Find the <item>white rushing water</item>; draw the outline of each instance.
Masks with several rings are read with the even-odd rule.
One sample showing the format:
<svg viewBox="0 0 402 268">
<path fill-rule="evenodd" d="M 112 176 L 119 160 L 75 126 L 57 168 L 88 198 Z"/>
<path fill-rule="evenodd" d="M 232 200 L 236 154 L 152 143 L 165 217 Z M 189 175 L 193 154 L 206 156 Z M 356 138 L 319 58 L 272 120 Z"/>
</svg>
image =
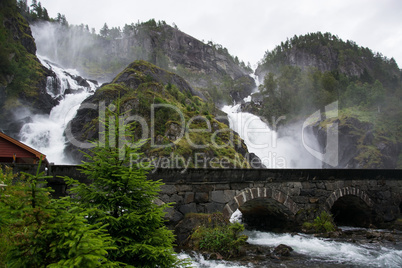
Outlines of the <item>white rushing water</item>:
<svg viewBox="0 0 402 268">
<path fill-rule="evenodd" d="M 67 141 L 64 135 L 64 131 L 68 123 L 75 115 L 82 101 L 92 93 L 85 92 L 75 94 L 67 94 L 64 99 L 61 100 L 59 104 L 52 109 L 49 115 L 32 115 L 32 123 L 27 123 L 21 128 L 20 133 L 21 140 L 26 144 L 45 154 L 48 160 L 57 164 L 68 164 L 67 160 L 64 156 L 64 150 Z"/>
<path fill-rule="evenodd" d="M 398 250 L 386 247 L 376 243 L 370 244 L 355 244 L 348 242 L 338 242 L 327 239 L 319 238 L 308 235 L 296 234 L 298 235 L 284 234 L 278 234 L 254 231 L 252 232 L 245 232 L 249 237 L 248 243 L 252 244 L 276 247 L 280 244 L 284 244 L 292 247 L 295 253 L 297 253 L 308 256 L 314 261 L 326 263 L 355 265 L 361 267 L 401 267 L 402 263 L 402 250 Z"/>
<path fill-rule="evenodd" d="M 204 256 L 202 254 L 193 252 L 193 257 L 190 257 L 190 255 L 183 253 L 178 254 L 179 259 L 189 259 L 191 263 L 191 267 L 198 268 L 241 268 L 254 267 L 247 265 L 247 266 L 228 261 L 220 260 L 206 260 Z"/>
<path fill-rule="evenodd" d="M 293 248 L 294 252 L 303 262 L 283 263 L 273 267 L 290 265 L 292 267 L 311 265 L 315 267 L 396 267 L 402 267 L 402 250 L 396 249 L 402 245 L 392 247 L 377 243 L 353 243 L 345 241 L 336 241 L 303 234 L 274 233 L 255 231 L 244 231 L 249 237 L 248 242 L 251 244 L 270 247 L 275 247 L 282 243 Z M 221 110 L 228 114 L 230 128 L 237 132 L 244 141 L 249 151 L 256 154 L 267 168 L 321 168 L 321 161 L 313 157 L 304 147 L 303 142 L 307 142 L 309 146 L 317 148 L 318 144 L 314 136 L 310 133 L 305 133 L 304 139 L 310 139 L 302 141 L 302 129 L 293 128 L 285 129 L 280 137 L 276 131 L 274 121 L 269 125 L 261 120 L 261 118 L 250 113 L 241 112 L 241 103 L 228 106 L 224 106 Z M 196 254 L 193 258 L 196 267 L 266 267 L 253 264 L 241 266 L 237 263 L 210 261 L 206 260 L 201 256 Z M 241 213 L 238 209 L 232 216 L 231 221 L 241 221 Z M 253 101 L 251 95 L 242 101 L 247 102 Z"/>
<path fill-rule="evenodd" d="M 64 156 L 64 149 L 67 142 L 64 131 L 69 121 L 73 119 L 81 103 L 96 90 L 96 85 L 90 81 L 85 82 L 90 86 L 82 86 L 73 78 L 80 76 L 76 70 L 66 70 L 52 63 L 43 57 L 38 56 L 42 64 L 56 74 L 56 78 L 49 76 L 47 80 L 47 92 L 54 98 L 59 100 L 59 104 L 52 109 L 49 115 L 37 114 L 31 116 L 32 122 L 24 124 L 19 133 L 22 142 L 39 151 L 45 154 L 48 160 L 57 164 L 68 164 L 68 160 Z M 74 94 L 64 94 L 68 88 L 72 92 L 77 92 Z"/>
<path fill-rule="evenodd" d="M 44 66 L 56 74 L 56 78 L 49 76 L 47 78 L 47 93 L 54 98 L 59 98 L 64 96 L 66 89 L 69 89 L 76 92 L 81 91 L 94 92 L 97 87 L 92 81 L 86 80 L 86 83 L 88 83 L 88 86 L 81 86 L 75 78 L 80 76 L 79 72 L 75 69 L 65 69 L 53 63 L 45 57 L 38 55 L 37 56 L 43 66 Z"/>
<path fill-rule="evenodd" d="M 306 141 L 309 145 L 314 144 L 314 147 L 318 148 L 318 143 L 315 137 L 310 133 L 304 133 L 304 140 L 302 140 L 302 129 L 296 126 L 288 126 L 284 131 L 285 135 L 279 136 L 276 130 L 276 126 L 281 119 L 277 119 L 277 122 L 270 122 L 270 125 L 260 119 L 261 118 L 253 114 L 241 111 L 241 104 L 223 106 L 222 111 L 227 113 L 229 121 L 229 127 L 238 133 L 247 146 L 249 152 L 254 153 L 259 157 L 264 165 L 268 168 L 321 168 L 321 161 L 312 156 L 304 147 Z M 243 99 L 244 102 L 252 102 L 252 96 L 251 95 Z"/>
<path fill-rule="evenodd" d="M 260 265 L 254 263 L 240 264 L 236 262 L 211 260 L 206 260 L 200 253 L 192 253 L 192 266 L 201 268 L 218 267 L 297 267 L 309 265 L 317 267 L 402 267 L 402 255 L 401 244 L 395 245 L 384 244 L 379 242 L 375 243 L 355 243 L 330 239 L 315 237 L 312 235 L 302 234 L 276 233 L 246 230 L 244 233 L 249 237 L 248 243 L 273 248 L 281 244 L 284 244 L 293 248 L 292 256 L 296 256 L 287 260 L 286 259 L 278 263 L 273 261 L 271 265 L 264 264 Z M 236 221 L 241 221 L 241 212 L 237 209 L 231 218 L 231 222 Z M 180 253 L 179 258 L 190 258 L 190 254 Z M 363 228 L 341 227 L 343 231 Z M 270 263 L 268 258 L 266 262 Z"/>
</svg>

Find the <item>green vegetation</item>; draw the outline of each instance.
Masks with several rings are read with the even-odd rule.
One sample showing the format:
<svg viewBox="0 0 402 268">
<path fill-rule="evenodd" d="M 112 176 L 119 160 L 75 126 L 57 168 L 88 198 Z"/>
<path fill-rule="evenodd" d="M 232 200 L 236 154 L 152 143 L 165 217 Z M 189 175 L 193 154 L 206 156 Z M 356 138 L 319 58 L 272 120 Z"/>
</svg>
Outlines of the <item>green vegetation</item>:
<svg viewBox="0 0 402 268">
<path fill-rule="evenodd" d="M 265 57 L 258 68 L 260 73 L 268 72 L 260 89 L 269 99 L 270 104 L 276 104 L 280 109 L 272 115 L 279 113 L 295 116 L 301 112 L 311 112 L 332 102 L 338 100 L 341 108 L 352 107 L 359 107 L 363 109 L 390 109 L 388 98 L 401 98 L 401 72 L 394 59 L 387 59 L 379 53 L 375 54 L 368 48 L 359 47 L 352 41 L 345 42 L 337 37 L 327 33 L 323 34 L 319 32 L 300 36 L 296 36 L 277 47 L 272 52 L 266 52 Z M 302 55 L 309 56 L 311 60 L 297 60 Z M 296 63 L 290 63 L 289 56 L 296 57 Z M 317 69 L 318 64 L 325 65 Z"/>
<path fill-rule="evenodd" d="M 70 191 L 74 194 L 77 206 L 91 210 L 88 216 L 88 223 L 105 226 L 117 249 L 108 251 L 109 259 L 127 265 L 132 265 L 136 267 L 174 267 L 178 262 L 173 250 L 174 235 L 164 224 L 164 210 L 168 205 L 159 206 L 154 202 L 157 197 L 162 182 L 148 180 L 146 175 L 151 166 L 141 167 L 131 164 L 132 159 L 139 159 L 141 155 L 138 151 L 141 142 L 128 145 L 122 145 L 122 140 L 133 142 L 131 134 L 125 131 L 124 127 L 130 127 L 121 125 L 120 103 L 116 103 L 116 109 L 108 109 L 106 114 L 105 131 L 105 141 L 98 141 L 97 146 L 86 156 L 88 160 L 81 165 L 81 170 L 91 182 L 90 186 L 66 177 L 67 184 L 71 187 Z"/>
<path fill-rule="evenodd" d="M 37 62 L 34 54 L 36 49 L 33 38 L 28 33 L 28 23 L 18 12 L 17 7 L 14 0 L 7 0 L 0 3 L 1 10 L 0 15 L 0 21 L 2 22 L 6 20 L 14 25 L 0 23 L 0 47 L 2 48 L 0 51 L 0 85 L 8 86 L 9 89 L 7 93 L 13 96 L 25 90 L 30 94 L 36 89 L 37 83 L 41 75 L 43 75 L 39 62 Z M 24 46 L 23 43 L 28 44 L 32 44 L 32 47 Z"/>
<path fill-rule="evenodd" d="M 146 175 L 150 167 L 146 168 L 131 165 L 130 160 L 139 158 L 138 143 L 129 145 L 119 146 L 122 139 L 133 142 L 129 133 L 122 131 L 120 120 L 123 115 L 118 104 L 116 109 L 109 109 L 106 114 L 105 129 L 105 142 L 99 141 L 96 146 L 87 156 L 88 160 L 81 165 L 81 170 L 91 182 L 90 186 L 70 178 L 65 178 L 73 197 L 65 197 L 58 199 L 50 199 L 50 188 L 42 188 L 46 178 L 40 170 L 41 164 L 39 163 L 36 175 L 15 176 L 9 168 L 3 173 L 0 169 L 0 183 L 6 185 L 4 189 L 0 189 L 0 265 L 10 267 L 104 267 L 119 266 L 142 267 L 176 267 L 185 263 L 178 260 L 173 250 L 174 235 L 164 224 L 164 211 L 169 205 L 158 205 L 154 202 L 158 194 L 161 182 L 147 179 Z"/>
<path fill-rule="evenodd" d="M 386 91 L 381 82 L 377 79 L 371 84 L 348 78 L 347 76 L 334 71 L 328 72 L 322 72 L 312 67 L 304 70 L 296 66 L 287 65 L 282 67 L 277 75 L 271 72 L 266 75 L 264 82 L 260 87 L 260 91 L 264 96 L 263 106 L 261 110 L 262 115 L 268 118 L 274 116 L 287 115 L 291 119 L 301 114 L 308 114 L 334 101 L 339 101 L 339 105 L 341 109 L 356 107 L 361 110 L 382 112 L 380 110 L 386 110 L 396 104 L 393 100 L 388 101 L 390 97 L 396 97 L 390 90 Z"/>
<path fill-rule="evenodd" d="M 26 20 L 30 22 L 38 20 L 42 20 L 49 21 L 51 20 L 45 7 L 42 7 L 41 2 L 37 2 L 37 0 L 33 0 L 30 6 L 28 6 L 27 0 L 19 0 L 15 1 L 16 2 L 20 12 L 25 18 Z"/>
<path fill-rule="evenodd" d="M 53 31 L 56 40 L 52 40 L 56 46 L 46 51 L 48 58 L 56 60 L 60 64 L 66 67 L 73 67 L 79 70 L 86 77 L 108 82 L 119 72 L 134 60 L 145 60 L 160 67 L 177 73 L 185 78 L 195 88 L 209 92 L 212 99 L 216 102 L 232 103 L 229 92 L 233 90 L 234 79 L 225 72 L 215 71 L 213 64 L 203 62 L 199 59 L 195 58 L 193 54 L 207 53 L 209 57 L 225 57 L 225 63 L 231 65 L 235 72 L 252 73 L 250 63 L 246 64 L 230 54 L 228 50 L 221 45 L 211 42 L 205 43 L 193 38 L 189 38 L 184 34 L 180 32 L 177 26 L 172 27 L 164 21 L 157 21 L 151 18 L 150 21 L 127 24 L 122 28 L 118 27 L 110 27 L 106 22 L 97 34 L 94 28 L 90 29 L 88 25 L 69 25 L 64 15 L 58 14 L 57 18 L 49 18 L 46 9 L 38 2 L 34 1 L 29 8 L 26 0 L 19 0 L 18 5 L 21 13 L 28 21 L 41 27 L 46 26 L 48 31 Z M 44 21 L 52 22 L 50 24 L 40 24 Z M 218 96 L 217 92 L 224 92 L 223 96 Z M 182 41 L 181 34 L 186 41 Z M 49 40 L 38 40 L 45 42 Z M 177 53 L 182 54 L 178 57 Z"/>
<path fill-rule="evenodd" d="M 46 82 L 44 70 L 35 55 L 36 49 L 33 37 L 30 34 L 29 24 L 19 12 L 15 0 L 0 1 L 0 93 L 3 97 L 0 101 L 0 121 L 6 121 L 10 119 L 10 112 L 24 105 L 24 102 L 30 103 L 34 107 L 39 107 L 38 103 L 42 101 L 40 94 L 44 89 L 41 84 Z"/>
<path fill-rule="evenodd" d="M 12 169 L 0 170 L 0 182 L 7 185 L 0 192 L 0 266 L 5 267 L 97 267 L 102 266 L 109 267 L 115 264 L 108 260 L 108 251 L 115 250 L 112 239 L 107 233 L 105 227 L 99 224 L 90 224 L 86 218 L 90 210 L 86 210 L 74 205 L 69 197 L 58 199 L 50 199 L 50 188 L 43 188 L 44 180 L 43 172 L 39 172 L 41 165 L 38 165 L 37 175 L 24 174 L 19 176 L 12 174 Z"/>
<path fill-rule="evenodd" d="M 107 104 L 114 103 L 119 99 L 121 100 L 121 107 L 125 107 L 125 112 L 145 118 L 146 125 L 134 121 L 132 131 L 136 140 L 141 139 L 145 133 L 150 140 L 140 150 L 148 157 L 157 159 L 162 158 L 179 159 L 181 168 L 184 160 L 191 167 L 196 167 L 197 163 L 195 158 L 195 154 L 207 158 L 224 159 L 226 167 L 239 167 L 248 168 L 249 164 L 239 152 L 244 150 L 242 140 L 230 130 L 228 126 L 216 120 L 214 114 L 214 105 L 203 100 L 197 96 L 193 96 L 190 87 L 176 75 L 161 69 L 154 65 L 144 61 L 136 61 L 131 64 L 114 79 L 113 83 L 102 87 L 95 93 L 93 101 L 109 100 Z M 82 126 L 83 133 L 93 132 L 93 117 L 88 123 Z M 176 162 L 165 163 L 165 167 L 175 167 Z M 210 167 L 208 163 L 199 163 L 199 167 Z M 220 163 L 214 163 L 215 167 L 219 167 Z M 152 131 L 146 132 L 152 125 Z"/>
<path fill-rule="evenodd" d="M 191 236 L 195 249 L 198 249 L 213 253 L 218 253 L 227 258 L 238 255 L 241 246 L 245 245 L 248 238 L 246 235 L 240 235 L 244 230 L 244 225 L 237 222 L 233 223 L 229 223 L 222 219 L 222 215 L 218 212 L 213 214 L 198 214 L 197 217 L 205 218 L 207 220 L 204 224 L 197 227 L 193 232 Z M 186 217 L 194 217 L 194 215 L 186 215 Z"/>
<path fill-rule="evenodd" d="M 401 132 L 401 115 L 400 104 L 402 100 L 402 74 L 394 59 L 388 59 L 377 53 L 373 53 L 370 49 L 357 46 L 354 42 L 350 41 L 345 42 L 337 37 L 328 33 L 323 34 L 318 32 L 300 36 L 296 36 L 278 46 L 272 51 L 266 53 L 257 70 L 260 74 L 266 73 L 264 82 L 260 87 L 260 93 L 263 97 L 262 105 L 258 109 L 258 114 L 268 119 L 286 116 L 286 121 L 280 121 L 283 123 L 304 118 L 331 103 L 337 101 L 342 125 L 344 117 L 355 118 L 362 123 L 368 122 L 373 125 L 373 143 L 365 144 L 356 159 L 362 167 L 381 168 L 379 143 L 387 144 L 392 143 L 397 144 L 402 141 Z M 366 133 L 361 133 L 362 140 Z"/>
<path fill-rule="evenodd" d="M 324 33 L 318 32 L 299 36 L 295 36 L 278 46 L 273 51 L 267 51 L 260 65 L 261 68 L 276 72 L 283 66 L 292 65 L 289 58 L 290 53 L 296 56 L 300 53 L 312 56 L 313 61 L 327 65 L 327 69 L 333 70 L 347 75 L 350 77 L 354 76 L 363 82 L 373 83 L 377 78 L 386 87 L 392 88 L 400 85 L 400 71 L 394 59 L 388 59 L 379 53 L 372 52 L 369 48 L 359 47 L 355 42 L 348 40 L 346 42 L 331 33 Z M 313 66 L 305 62 L 299 66 Z M 352 70 L 356 68 L 357 72 Z"/>
<path fill-rule="evenodd" d="M 314 231 L 316 233 L 323 233 L 332 232 L 336 230 L 334 222 L 333 224 L 333 219 L 331 214 L 327 213 L 326 211 L 322 211 L 320 215 L 316 217 L 312 223 L 310 222 L 306 222 L 303 224 L 303 228 L 305 229 Z"/>
</svg>

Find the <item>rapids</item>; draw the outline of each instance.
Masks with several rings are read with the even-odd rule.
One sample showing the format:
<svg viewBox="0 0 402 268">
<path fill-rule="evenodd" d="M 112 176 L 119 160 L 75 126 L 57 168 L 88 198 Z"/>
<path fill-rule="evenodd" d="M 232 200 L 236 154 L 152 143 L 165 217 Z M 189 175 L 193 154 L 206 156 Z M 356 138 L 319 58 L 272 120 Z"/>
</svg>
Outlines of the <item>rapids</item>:
<svg viewBox="0 0 402 268">
<path fill-rule="evenodd" d="M 190 258 L 193 266 L 201 268 L 218 267 L 224 268 L 229 267 L 247 267 L 251 268 L 274 267 L 402 267 L 402 232 L 385 230 L 371 230 L 363 228 L 347 227 L 339 227 L 342 231 L 350 233 L 347 237 L 341 238 L 322 238 L 311 235 L 299 233 L 277 233 L 246 230 L 244 233 L 249 237 L 248 243 L 264 247 L 268 247 L 271 251 L 280 244 L 284 244 L 293 248 L 290 257 L 285 257 L 280 260 L 272 258 L 267 256 L 265 260 L 256 262 L 209 260 L 200 253 L 195 252 L 185 253 L 183 252 L 179 254 L 179 259 Z M 359 235 L 359 233 L 369 231 L 393 233 L 392 234 L 396 241 L 373 241 L 369 240 L 363 235 Z M 241 221 L 241 212 L 238 209 L 232 216 L 231 221 Z"/>
</svg>

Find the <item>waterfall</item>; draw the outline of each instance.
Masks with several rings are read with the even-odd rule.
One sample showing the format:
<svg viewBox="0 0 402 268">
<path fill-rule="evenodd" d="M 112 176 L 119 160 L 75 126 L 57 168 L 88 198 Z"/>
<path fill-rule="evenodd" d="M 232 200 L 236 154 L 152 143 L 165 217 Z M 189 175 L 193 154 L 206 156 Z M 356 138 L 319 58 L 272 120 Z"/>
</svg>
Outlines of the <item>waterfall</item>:
<svg viewBox="0 0 402 268">
<path fill-rule="evenodd" d="M 311 156 L 304 147 L 305 142 L 318 149 L 318 142 L 312 133 L 305 131 L 304 140 L 302 140 L 302 129 L 295 125 L 285 127 L 282 131 L 283 135 L 279 135 L 276 126 L 280 119 L 274 122 L 269 125 L 259 117 L 253 114 L 241 111 L 241 104 L 225 105 L 221 110 L 228 115 L 229 123 L 229 127 L 238 133 L 247 146 L 249 152 L 256 154 L 267 168 L 321 168 L 321 161 Z M 251 102 L 253 93 L 259 91 L 257 86 L 250 95 L 242 100 L 246 103 Z M 255 77 L 257 84 L 258 85 L 258 80 Z"/>
<path fill-rule="evenodd" d="M 32 122 L 24 124 L 21 129 L 19 135 L 22 142 L 39 151 L 45 154 L 49 162 L 53 162 L 57 164 L 68 164 L 63 152 L 67 141 L 64 135 L 64 131 L 69 121 L 73 119 L 81 103 L 96 90 L 97 86 L 95 82 L 89 81 L 81 78 L 76 70 L 66 70 L 43 57 L 38 56 L 42 64 L 47 68 L 53 72 L 56 76 L 48 76 L 46 88 L 48 94 L 55 99 L 59 100 L 59 104 L 52 109 L 49 115 L 37 114 L 31 116 Z"/>
<path fill-rule="evenodd" d="M 80 76 L 78 71 L 74 69 L 64 69 L 51 61 L 43 56 L 37 55 L 38 58 L 42 64 L 44 66 L 55 73 L 56 77 L 48 76 L 47 81 L 46 89 L 48 94 L 55 98 L 59 98 L 65 95 L 67 89 L 73 92 L 85 91 L 94 92 L 98 86 L 94 82 L 84 79 Z"/>
</svg>

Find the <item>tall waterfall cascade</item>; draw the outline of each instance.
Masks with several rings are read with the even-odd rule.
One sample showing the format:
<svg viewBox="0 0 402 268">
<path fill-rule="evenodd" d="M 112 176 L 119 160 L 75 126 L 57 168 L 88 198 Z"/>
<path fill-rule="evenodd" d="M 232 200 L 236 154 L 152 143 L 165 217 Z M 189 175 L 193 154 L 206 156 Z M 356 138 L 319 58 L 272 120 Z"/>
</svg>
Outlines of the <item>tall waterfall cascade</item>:
<svg viewBox="0 0 402 268">
<path fill-rule="evenodd" d="M 66 70 L 42 56 L 38 56 L 42 64 L 54 73 L 54 76 L 47 76 L 46 92 L 60 103 L 52 109 L 49 115 L 41 114 L 36 114 L 31 116 L 31 122 L 24 124 L 19 133 L 22 142 L 43 153 L 47 156 L 48 161 L 58 164 L 69 164 L 68 160 L 64 156 L 64 149 L 67 142 L 64 131 L 68 123 L 72 120 L 81 104 L 87 97 L 94 93 L 97 88 L 97 82 L 84 79 L 79 75 L 78 71 L 71 69 Z"/>
</svg>

